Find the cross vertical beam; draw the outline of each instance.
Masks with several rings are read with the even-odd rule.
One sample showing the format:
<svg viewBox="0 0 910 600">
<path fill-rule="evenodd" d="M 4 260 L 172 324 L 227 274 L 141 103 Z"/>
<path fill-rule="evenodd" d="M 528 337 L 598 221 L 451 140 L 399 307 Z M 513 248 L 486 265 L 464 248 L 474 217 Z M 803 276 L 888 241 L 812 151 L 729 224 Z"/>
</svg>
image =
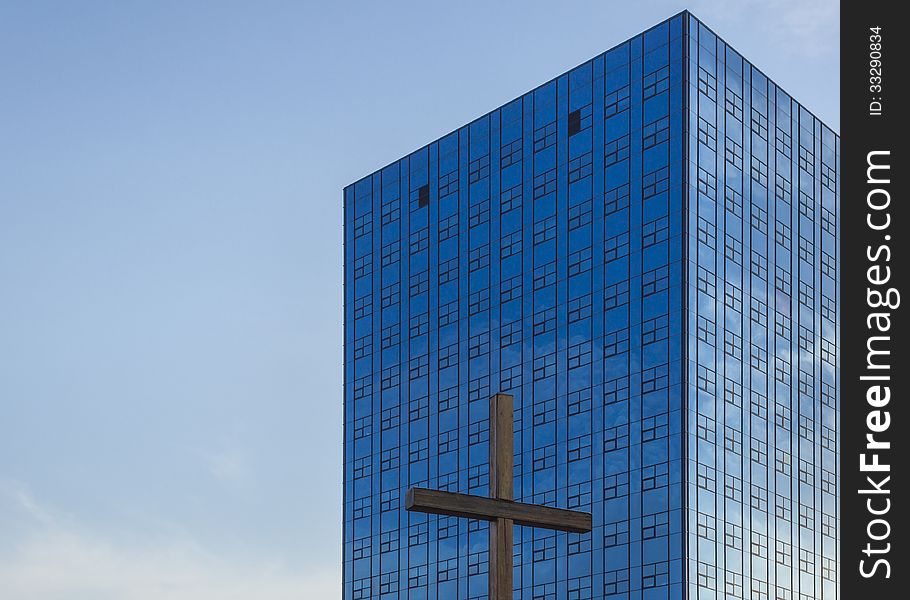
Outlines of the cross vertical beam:
<svg viewBox="0 0 910 600">
<path fill-rule="evenodd" d="M 490 432 L 489 436 L 490 448 L 489 456 L 490 464 L 490 498 L 506 500 L 513 500 L 514 489 L 513 484 L 514 421 L 513 416 L 513 398 L 510 394 L 497 393 L 490 397 Z"/>
<path fill-rule="evenodd" d="M 513 397 L 507 394 L 497 393 L 490 397 L 490 430 L 489 434 L 490 450 L 489 454 L 490 468 L 490 498 L 509 501 L 513 500 L 513 440 L 514 436 Z M 497 518 L 491 521 L 489 529 L 489 571 L 488 575 L 490 600 L 511 600 L 513 585 L 513 519 L 505 518 Z"/>
</svg>

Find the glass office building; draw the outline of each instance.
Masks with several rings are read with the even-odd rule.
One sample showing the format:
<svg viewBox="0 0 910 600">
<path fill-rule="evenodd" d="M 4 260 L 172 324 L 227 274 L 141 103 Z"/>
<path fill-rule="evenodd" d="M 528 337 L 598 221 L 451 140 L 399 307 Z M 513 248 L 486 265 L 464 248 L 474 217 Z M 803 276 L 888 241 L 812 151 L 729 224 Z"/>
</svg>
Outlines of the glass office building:
<svg viewBox="0 0 910 600">
<path fill-rule="evenodd" d="M 515 530 L 515 599 L 658 598 L 789 600 L 837 598 L 838 478 L 838 136 L 690 14 L 685 11 L 344 189 L 345 273 L 344 599 L 486 599 L 487 523 L 406 512 L 403 507 L 406 488 L 417 486 L 484 495 L 488 492 L 488 398 L 498 391 L 515 396 L 515 496 L 517 500 L 592 512 L 594 531 L 585 535 L 521 528 Z"/>
</svg>

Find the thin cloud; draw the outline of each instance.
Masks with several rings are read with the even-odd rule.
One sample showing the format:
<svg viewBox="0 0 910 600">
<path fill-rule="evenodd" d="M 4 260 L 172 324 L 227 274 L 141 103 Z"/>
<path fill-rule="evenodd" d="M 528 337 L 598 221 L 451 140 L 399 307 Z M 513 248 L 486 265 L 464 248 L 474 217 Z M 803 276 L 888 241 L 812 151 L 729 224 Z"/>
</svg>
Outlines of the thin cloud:
<svg viewBox="0 0 910 600">
<path fill-rule="evenodd" d="M 51 514 L 38 504 L 28 487 L 18 481 L 8 480 L 0 480 L 0 499 L 4 499 L 4 503 L 0 503 L 0 508 L 5 504 L 9 503 L 16 512 L 21 512 L 30 520 L 44 525 L 48 525 L 52 523 L 52 518 Z"/>
<path fill-rule="evenodd" d="M 217 452 L 206 452 L 202 454 L 212 477 L 226 484 L 237 485 L 247 484 L 251 479 L 252 473 L 247 456 L 238 450 L 226 450 Z"/>
<path fill-rule="evenodd" d="M 788 49 L 796 58 L 800 55 L 816 58 L 828 54 L 837 52 L 838 42 L 839 4 L 828 0 L 745 0 L 718 2 L 711 0 L 698 0 L 692 4 L 693 13 L 711 26 L 718 25 L 718 33 L 723 37 L 723 25 L 731 23 L 741 24 L 747 22 L 763 25 L 761 35 L 776 45 Z M 757 18 L 766 14 L 769 18 Z M 736 48 L 735 40 L 727 40 L 732 42 Z"/>
<path fill-rule="evenodd" d="M 173 535 L 133 542 L 122 541 L 104 532 L 89 529 L 70 523 L 39 504 L 23 485 L 4 483 L 0 489 L 0 511 L 24 517 L 26 522 L 13 539 L 6 537 L 0 551 L 0 589 L 5 600 L 239 600 L 265 598 L 276 600 L 337 598 L 340 593 L 340 571 L 335 568 L 300 570 L 278 560 L 232 556 L 185 536 Z"/>
</svg>

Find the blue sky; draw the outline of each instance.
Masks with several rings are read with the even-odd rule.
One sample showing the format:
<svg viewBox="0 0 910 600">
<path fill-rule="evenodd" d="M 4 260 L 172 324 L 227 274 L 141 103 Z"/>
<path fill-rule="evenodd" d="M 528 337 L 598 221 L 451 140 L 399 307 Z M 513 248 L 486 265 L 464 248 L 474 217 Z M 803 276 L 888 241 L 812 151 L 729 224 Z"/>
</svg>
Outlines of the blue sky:
<svg viewBox="0 0 910 600">
<path fill-rule="evenodd" d="M 387 163 L 687 7 L 836 130 L 838 121 L 837 4 L 828 0 L 648 2 L 390 2 L 386 3 L 141 1 L 22 2 L 0 1 L 0 453 L 0 589 L 5 599 L 145 599 L 337 598 L 340 588 L 342 315 L 341 188 Z"/>
</svg>

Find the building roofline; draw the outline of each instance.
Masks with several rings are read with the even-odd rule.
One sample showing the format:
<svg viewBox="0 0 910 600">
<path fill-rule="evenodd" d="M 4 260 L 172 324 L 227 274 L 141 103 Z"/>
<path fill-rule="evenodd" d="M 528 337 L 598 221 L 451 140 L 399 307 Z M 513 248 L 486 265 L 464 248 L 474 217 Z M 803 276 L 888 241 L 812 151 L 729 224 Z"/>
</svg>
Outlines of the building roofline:
<svg viewBox="0 0 910 600">
<path fill-rule="evenodd" d="M 677 18 L 689 16 L 723 42 L 729 48 L 738 54 L 744 62 L 757 71 L 777 88 L 785 93 L 790 99 L 807 112 L 825 128 L 832 132 L 839 141 L 840 134 L 827 124 L 789 92 L 748 59 L 722 36 L 687 9 L 685 9 L 618 43 L 590 58 L 549 79 L 465 123 L 437 137 L 425 144 L 389 162 L 348 184 L 344 186 L 342 190 L 347 190 L 362 181 L 380 172 L 406 158 L 418 153 L 463 128 L 468 127 L 502 109 L 522 97 L 535 92 L 586 64 L 595 60 L 641 36 Z"/>
<path fill-rule="evenodd" d="M 796 97 L 760 68 L 752 61 L 747 58 L 745 54 L 740 51 L 723 36 L 718 33 L 695 15 L 690 10 L 684 10 L 677 14 L 684 14 L 688 15 L 716 37 L 721 40 L 732 50 L 738 54 L 741 58 L 770 82 L 774 83 L 775 86 L 782 91 L 807 112 L 824 127 L 833 133 L 840 140 L 840 134 L 823 120 L 804 104 L 795 98 Z"/>
<path fill-rule="evenodd" d="M 409 157 L 427 148 L 463 128 L 468 127 L 502 109 L 522 97 L 535 92 L 544 87 L 551 84 L 571 72 L 586 64 L 595 60 L 641 36 L 671 21 L 676 18 L 687 14 L 692 15 L 689 11 L 683 10 L 618 43 L 590 58 L 568 69 L 507 101 L 463 124 L 435 138 L 429 142 L 403 155 L 397 159 L 391 161 L 361 177 L 342 188 L 347 189 L 369 177 L 395 164 L 404 158 Z"/>
</svg>

